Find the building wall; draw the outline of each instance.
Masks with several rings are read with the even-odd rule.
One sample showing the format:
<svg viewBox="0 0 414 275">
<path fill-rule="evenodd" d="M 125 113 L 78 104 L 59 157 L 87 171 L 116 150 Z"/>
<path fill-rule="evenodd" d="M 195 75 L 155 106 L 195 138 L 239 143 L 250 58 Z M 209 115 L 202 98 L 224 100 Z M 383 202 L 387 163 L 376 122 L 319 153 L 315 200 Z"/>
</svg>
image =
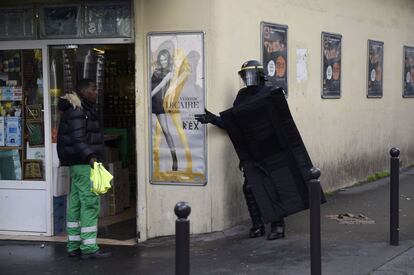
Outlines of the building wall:
<svg viewBox="0 0 414 275">
<path fill-rule="evenodd" d="M 226 134 L 213 126 L 208 126 L 208 184 L 204 187 L 153 186 L 149 184 L 148 143 L 148 103 L 146 76 L 147 72 L 145 35 L 150 31 L 205 30 L 206 64 L 206 88 L 207 108 L 215 113 L 230 107 L 239 88 L 237 72 L 244 61 L 250 59 L 260 59 L 260 21 L 288 25 L 288 64 L 289 106 L 315 166 L 319 166 L 322 172 L 321 181 L 325 191 L 331 191 L 366 179 L 368 175 L 388 169 L 389 149 L 395 145 L 401 149 L 401 159 L 404 167 L 414 162 L 414 147 L 412 143 L 414 125 L 411 121 L 414 99 L 402 99 L 403 45 L 414 46 L 414 37 L 412 33 L 414 2 L 407 0 L 388 1 L 382 0 L 357 1 L 321 0 L 306 1 L 302 0 L 258 0 L 253 2 L 246 0 L 173 0 L 135 0 L 136 17 L 137 101 L 138 183 L 138 217 L 142 240 L 174 233 L 174 204 L 181 200 L 188 201 L 192 208 L 191 218 L 191 233 L 198 233 L 221 230 L 236 224 L 248 217 L 241 190 L 242 177 L 238 169 L 238 160 Z M 321 31 L 342 34 L 342 94 L 340 99 L 321 99 Z M 379 99 L 366 99 L 367 39 L 384 41 L 383 97 Z M 299 83 L 296 78 L 297 48 L 307 49 L 307 80 Z"/>
<path fill-rule="evenodd" d="M 163 31 L 188 31 L 200 30 L 208 32 L 209 26 L 209 11 L 211 10 L 209 1 L 194 1 L 190 0 L 170 1 L 161 0 L 149 1 L 135 1 L 136 19 L 136 51 L 138 72 L 136 78 L 138 96 L 137 97 L 137 119 L 138 171 L 146 173 L 138 173 L 138 223 L 141 240 L 174 233 L 175 219 L 173 208 L 178 201 L 188 201 L 192 208 L 191 219 L 191 232 L 209 232 L 213 230 L 211 223 L 211 193 L 212 184 L 208 184 L 204 187 L 170 186 L 150 185 L 149 180 L 149 143 L 148 113 L 147 70 L 147 53 L 146 36 L 148 32 Z"/>
</svg>

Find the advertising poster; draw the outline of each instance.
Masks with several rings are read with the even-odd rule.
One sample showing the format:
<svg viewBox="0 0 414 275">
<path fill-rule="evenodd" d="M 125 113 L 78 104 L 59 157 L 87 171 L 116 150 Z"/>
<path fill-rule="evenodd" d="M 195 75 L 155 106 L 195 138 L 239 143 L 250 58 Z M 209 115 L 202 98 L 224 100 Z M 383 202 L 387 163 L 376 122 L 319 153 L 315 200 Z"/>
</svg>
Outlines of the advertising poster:
<svg viewBox="0 0 414 275">
<path fill-rule="evenodd" d="M 322 32 L 322 98 L 340 98 L 341 94 L 341 44 L 342 36 L 338 34 L 334 34 Z"/>
<path fill-rule="evenodd" d="M 284 89 L 287 96 L 288 92 L 288 81 L 287 74 L 288 70 L 287 53 L 287 26 L 262 22 L 261 25 L 261 31 L 262 59 L 262 63 L 266 74 L 268 79 L 267 85 L 280 87 Z"/>
<path fill-rule="evenodd" d="M 148 33 L 148 80 L 150 131 L 150 158 L 151 170 L 150 181 L 154 184 L 201 185 L 206 184 L 206 159 L 205 126 L 195 120 L 194 115 L 204 113 L 205 100 L 204 47 L 204 34 L 200 32 L 185 32 L 181 33 Z"/>
<path fill-rule="evenodd" d="M 367 87 L 367 97 L 382 97 L 383 93 L 383 51 L 384 43 L 379 41 L 368 40 L 368 58 Z"/>
<path fill-rule="evenodd" d="M 404 71 L 403 97 L 414 97 L 414 47 L 404 46 Z"/>
</svg>

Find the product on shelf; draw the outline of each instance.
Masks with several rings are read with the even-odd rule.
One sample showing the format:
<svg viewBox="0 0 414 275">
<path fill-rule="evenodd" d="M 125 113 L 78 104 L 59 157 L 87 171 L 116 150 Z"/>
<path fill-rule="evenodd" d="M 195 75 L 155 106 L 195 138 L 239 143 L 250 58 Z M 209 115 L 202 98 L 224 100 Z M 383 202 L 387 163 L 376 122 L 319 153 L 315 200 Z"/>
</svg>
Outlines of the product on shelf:
<svg viewBox="0 0 414 275">
<path fill-rule="evenodd" d="M 6 138 L 5 145 L 8 146 L 20 146 L 21 144 L 21 137 L 22 139 L 21 132 L 21 118 L 19 117 L 7 117 L 6 120 L 6 128 L 5 126 Z"/>
</svg>

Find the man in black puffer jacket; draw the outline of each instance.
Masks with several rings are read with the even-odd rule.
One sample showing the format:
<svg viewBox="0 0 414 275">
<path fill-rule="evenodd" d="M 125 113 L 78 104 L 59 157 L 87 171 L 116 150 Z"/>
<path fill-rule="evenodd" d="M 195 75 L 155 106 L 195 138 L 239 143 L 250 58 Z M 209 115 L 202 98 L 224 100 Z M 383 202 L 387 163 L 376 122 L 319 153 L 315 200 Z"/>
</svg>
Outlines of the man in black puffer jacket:
<svg viewBox="0 0 414 275">
<path fill-rule="evenodd" d="M 61 116 L 58 133 L 57 146 L 58 155 L 62 166 L 70 166 L 71 180 L 71 188 L 67 213 L 67 228 L 68 238 L 67 249 L 69 257 L 75 257 L 79 256 L 83 259 L 87 259 L 102 258 L 110 256 L 110 252 L 102 252 L 96 242 L 98 225 L 99 209 L 99 197 L 91 192 L 90 179 L 91 168 L 95 161 L 102 161 L 104 153 L 104 142 L 102 129 L 99 122 L 99 117 L 95 109 L 97 94 L 96 85 L 94 81 L 90 79 L 81 79 L 77 84 L 77 89 L 76 93 L 69 93 L 60 98 L 59 103 L 59 109 L 61 112 Z"/>
</svg>

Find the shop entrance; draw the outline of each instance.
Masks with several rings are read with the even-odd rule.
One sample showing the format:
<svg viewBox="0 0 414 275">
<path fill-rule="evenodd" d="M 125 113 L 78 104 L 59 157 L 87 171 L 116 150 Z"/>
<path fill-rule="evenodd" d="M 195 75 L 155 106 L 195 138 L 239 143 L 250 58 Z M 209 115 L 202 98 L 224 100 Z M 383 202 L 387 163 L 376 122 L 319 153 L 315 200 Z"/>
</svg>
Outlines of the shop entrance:
<svg viewBox="0 0 414 275">
<path fill-rule="evenodd" d="M 79 79 L 87 78 L 96 81 L 98 93 L 97 108 L 105 136 L 105 150 L 106 160 L 105 165 L 114 177 L 110 191 L 101 197 L 101 203 L 98 238 L 102 238 L 122 240 L 135 239 L 137 235 L 136 208 L 136 155 L 135 132 L 135 71 L 134 44 L 96 44 L 94 45 L 63 45 L 49 46 L 49 69 L 51 120 L 51 137 L 52 143 L 54 180 L 58 186 L 55 191 L 59 191 L 59 184 L 64 181 L 65 167 L 60 167 L 56 152 L 56 142 L 59 119 L 59 113 L 57 106 L 59 97 L 75 90 L 76 84 Z M 65 226 L 66 222 L 65 213 L 67 194 L 63 189 L 62 192 L 54 192 L 53 205 L 54 235 L 61 235 L 66 234 Z"/>
</svg>

